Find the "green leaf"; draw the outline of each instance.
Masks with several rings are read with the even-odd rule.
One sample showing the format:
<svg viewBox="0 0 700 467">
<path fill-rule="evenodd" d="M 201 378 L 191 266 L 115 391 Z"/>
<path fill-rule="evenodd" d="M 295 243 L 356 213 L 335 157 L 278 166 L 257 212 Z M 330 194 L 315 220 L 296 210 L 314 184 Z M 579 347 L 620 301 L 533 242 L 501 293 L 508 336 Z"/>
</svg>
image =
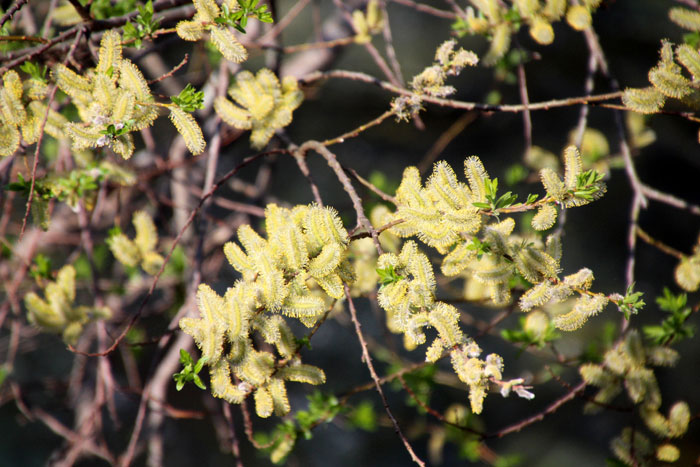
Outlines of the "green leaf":
<svg viewBox="0 0 700 467">
<path fill-rule="evenodd" d="M 369 400 L 362 400 L 352 411 L 348 416 L 348 422 L 355 427 L 363 430 L 372 432 L 376 430 L 377 426 L 377 415 L 373 405 Z"/>
<path fill-rule="evenodd" d="M 641 300 L 642 292 L 633 292 L 634 284 L 633 282 L 627 289 L 625 295 L 622 300 L 618 304 L 618 308 L 624 313 L 625 319 L 629 320 L 631 315 L 636 314 L 645 306 L 645 302 Z"/>
<path fill-rule="evenodd" d="M 28 74 L 34 79 L 39 81 L 46 82 L 46 78 L 47 68 L 46 66 L 39 65 L 33 62 L 28 61 L 23 63 L 20 67 L 21 70 Z"/>
<path fill-rule="evenodd" d="M 176 382 L 176 390 L 180 391 L 187 382 L 193 382 L 198 387 L 203 390 L 207 389 L 198 374 L 202 369 L 207 360 L 205 356 L 201 358 L 195 363 L 189 353 L 184 349 L 180 349 L 180 362 L 183 366 L 183 369 L 178 373 L 173 374 L 173 378 Z"/>
<path fill-rule="evenodd" d="M 35 256 L 34 261 L 34 265 L 31 267 L 30 272 L 31 276 L 36 279 L 40 278 L 47 279 L 52 279 L 51 272 L 51 260 L 46 256 L 40 253 Z"/>
<path fill-rule="evenodd" d="M 178 96 L 171 96 L 171 101 L 184 111 L 190 113 L 202 108 L 203 106 L 204 95 L 203 91 L 196 91 L 192 85 L 188 83 L 186 87 L 180 92 Z"/>
<path fill-rule="evenodd" d="M 395 270 L 393 266 L 390 265 L 384 268 L 379 268 L 375 270 L 379 276 L 379 280 L 382 285 L 386 285 L 397 282 L 403 278 L 403 276 L 399 275 Z"/>
<path fill-rule="evenodd" d="M 1 388 L 6 378 L 10 373 L 9 368 L 5 365 L 1 366 L 0 367 L 0 388 Z"/>
</svg>

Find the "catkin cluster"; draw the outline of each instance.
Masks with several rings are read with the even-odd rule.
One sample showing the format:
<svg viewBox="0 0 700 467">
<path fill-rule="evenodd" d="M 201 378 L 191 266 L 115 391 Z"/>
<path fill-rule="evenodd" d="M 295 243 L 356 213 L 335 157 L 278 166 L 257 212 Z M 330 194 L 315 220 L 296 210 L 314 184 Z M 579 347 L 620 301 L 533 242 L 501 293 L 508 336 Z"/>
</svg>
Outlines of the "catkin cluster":
<svg viewBox="0 0 700 467">
<path fill-rule="evenodd" d="M 591 14 L 600 4 L 602 0 L 584 0 L 580 2 L 571 2 L 567 0 L 513 0 L 509 3 L 498 0 L 470 0 L 471 6 L 467 8 L 465 17 L 456 26 L 457 30 L 464 33 L 489 35 L 490 39 L 490 48 L 484 59 L 485 64 L 493 65 L 509 51 L 512 36 L 517 33 L 522 25 L 528 25 L 530 35 L 537 43 L 544 45 L 552 44 L 554 38 L 554 31 L 551 24 L 565 17 L 568 24 L 576 30 L 584 30 L 590 27 L 592 22 Z"/>
<path fill-rule="evenodd" d="M 31 78 L 23 82 L 18 73 L 12 69 L 3 74 L 3 85 L 0 89 L 0 156 L 8 156 L 13 154 L 19 147 L 22 140 L 28 145 L 34 143 L 38 140 L 45 117 L 46 121 L 43 128 L 46 133 L 58 139 L 65 138 L 63 129 L 67 122 L 64 116 L 52 109 L 48 109 L 43 101 L 48 93 L 48 85 L 43 79 Z"/>
<path fill-rule="evenodd" d="M 111 311 L 105 307 L 76 306 L 74 303 L 76 298 L 75 283 L 76 270 L 72 265 L 66 265 L 58 271 L 55 281 L 48 281 L 43 288 L 45 298 L 43 299 L 33 292 L 27 293 L 24 298 L 24 303 L 27 310 L 28 321 L 46 332 L 60 333 L 67 344 L 75 344 L 79 338 L 85 324 L 95 319 L 107 319 L 111 317 Z"/>
<path fill-rule="evenodd" d="M 192 336 L 210 368 L 212 393 L 232 403 L 240 403 L 253 391 L 257 414 L 264 418 L 274 413 L 284 416 L 290 409 L 286 393 L 286 380 L 318 385 L 326 380 L 321 368 L 301 363 L 298 345 L 292 330 L 283 317 L 295 318 L 310 328 L 345 294 L 344 284 L 351 283 L 354 278 L 347 257 L 348 235 L 334 209 L 314 205 L 298 206 L 291 210 L 272 204 L 266 207 L 266 223 L 267 239 L 260 236 L 247 224 L 238 229 L 238 238 L 242 246 L 230 241 L 223 248 L 229 263 L 243 276 L 222 297 L 207 285 L 201 285 L 196 296 L 201 318 L 184 318 L 179 322 L 183 331 Z M 275 347 L 276 353 L 257 347 L 261 340 Z"/>
<path fill-rule="evenodd" d="M 77 150 L 92 147 L 109 147 L 116 153 L 127 159 L 134 153 L 134 142 L 132 133 L 151 126 L 158 116 L 158 105 L 170 109 L 170 118 L 176 128 L 182 135 L 190 151 L 197 155 L 204 150 L 205 144 L 201 130 L 191 115 L 175 105 L 156 104 L 146 81 L 136 65 L 122 56 L 121 35 L 115 31 L 108 31 L 103 36 L 100 46 L 98 66 L 81 75 L 61 64 L 57 65 L 52 73 L 58 87 L 68 95 L 78 110 L 82 122 L 70 122 L 65 125 L 65 132 L 73 140 L 73 148 Z"/>
</svg>

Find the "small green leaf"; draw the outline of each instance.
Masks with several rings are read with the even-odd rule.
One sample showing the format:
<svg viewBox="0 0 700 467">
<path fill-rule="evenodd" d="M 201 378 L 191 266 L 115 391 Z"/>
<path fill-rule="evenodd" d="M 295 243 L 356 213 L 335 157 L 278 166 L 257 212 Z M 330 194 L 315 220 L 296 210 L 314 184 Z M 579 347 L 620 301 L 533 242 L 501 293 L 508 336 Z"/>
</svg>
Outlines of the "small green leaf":
<svg viewBox="0 0 700 467">
<path fill-rule="evenodd" d="M 196 91 L 194 87 L 188 83 L 186 87 L 180 92 L 178 96 L 171 96 L 171 101 L 184 111 L 190 113 L 202 108 L 203 108 L 204 95 L 203 91 Z"/>
<path fill-rule="evenodd" d="M 379 280 L 382 285 L 387 285 L 396 282 L 404 278 L 400 276 L 395 270 L 393 266 L 386 266 L 388 267 L 375 269 L 379 276 Z"/>
</svg>

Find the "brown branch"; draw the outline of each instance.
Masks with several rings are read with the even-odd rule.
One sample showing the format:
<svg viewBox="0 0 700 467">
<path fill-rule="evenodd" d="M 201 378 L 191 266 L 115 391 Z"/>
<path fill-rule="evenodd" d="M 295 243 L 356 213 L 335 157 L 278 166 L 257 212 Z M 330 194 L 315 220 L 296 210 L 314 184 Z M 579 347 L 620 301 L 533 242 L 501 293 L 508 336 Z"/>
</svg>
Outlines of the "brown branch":
<svg viewBox="0 0 700 467">
<path fill-rule="evenodd" d="M 229 442 L 231 446 L 231 452 L 236 460 L 236 467 L 243 467 L 243 464 L 241 458 L 240 448 L 231 411 L 231 407 L 229 403 L 223 400 L 221 403 L 223 415 L 228 425 L 229 437 L 230 437 Z"/>
<path fill-rule="evenodd" d="M 541 421 L 547 416 L 557 411 L 562 406 L 576 397 L 578 393 L 584 390 L 586 386 L 585 381 L 581 381 L 568 392 L 558 399 L 553 402 L 540 412 L 492 433 L 487 434 L 483 437 L 484 439 L 493 438 L 500 438 L 510 433 L 517 432 L 534 423 Z"/>
<path fill-rule="evenodd" d="M 525 150 L 523 154 L 527 154 L 530 150 L 532 146 L 532 121 L 529 106 L 529 98 L 527 88 L 527 83 L 524 65 L 520 60 L 517 67 L 517 72 L 518 86 L 521 102 L 524 107 L 522 112 L 523 122 L 523 129 L 525 144 Z"/>
<path fill-rule="evenodd" d="M 0 42 L 33 42 L 44 43 L 44 44 L 49 42 L 49 40 L 45 38 L 36 36 L 14 35 L 6 35 L 4 36 L 0 36 Z"/>
<path fill-rule="evenodd" d="M 636 235 L 644 241 L 650 245 L 669 255 L 674 257 L 679 260 L 683 260 L 686 256 L 681 252 L 675 249 L 652 237 L 645 231 L 638 226 L 636 228 Z"/>
<path fill-rule="evenodd" d="M 428 413 L 437 419 L 442 423 L 452 426 L 466 432 L 482 436 L 485 434 L 470 427 L 451 422 L 445 418 L 442 414 L 438 412 L 427 404 L 419 397 L 414 392 L 406 382 L 402 376 L 397 376 L 404 389 L 415 402 Z"/>
<path fill-rule="evenodd" d="M 148 85 L 152 85 L 170 77 L 180 69 L 188 62 L 189 56 L 186 52 L 181 62 L 167 73 L 159 77 L 154 79 L 147 82 Z"/>
<path fill-rule="evenodd" d="M 362 350 L 362 359 L 369 371 L 374 383 L 375 388 L 381 399 L 386 412 L 391 421 L 395 431 L 404 445 L 412 460 L 417 464 L 424 467 L 425 463 L 416 455 L 412 447 L 400 428 L 397 421 L 391 411 L 383 391 L 380 380 L 376 373 L 361 329 L 361 325 L 358 320 L 356 310 L 350 292 L 348 285 L 344 283 L 345 293 L 348 302 L 348 306 L 353 324 Z"/>
<path fill-rule="evenodd" d="M 324 79 L 331 78 L 347 79 L 372 84 L 396 94 L 408 96 L 415 96 L 414 92 L 378 79 L 366 73 L 343 70 L 331 70 L 326 72 L 319 71 L 313 72 L 299 79 L 300 84 L 307 84 Z M 420 95 L 421 101 L 441 106 L 466 110 L 478 110 L 486 112 L 508 112 L 517 113 L 525 110 L 525 106 L 521 104 L 501 105 L 495 105 L 438 98 Z M 528 109 L 532 111 L 537 110 L 549 110 L 553 108 L 566 107 L 587 103 L 605 101 L 620 98 L 623 92 L 617 91 L 611 93 L 588 96 L 573 97 L 539 102 L 529 104 Z"/>
<path fill-rule="evenodd" d="M 295 152 L 299 158 L 303 158 L 308 150 L 312 149 L 324 157 L 330 167 L 334 172 L 351 199 L 354 208 L 356 213 L 358 224 L 365 228 L 371 235 L 378 253 L 382 255 L 383 251 L 378 239 L 378 234 L 366 216 L 360 199 L 348 177 L 337 160 L 336 156 L 321 143 L 314 141 L 307 141 L 298 148 Z"/>
<path fill-rule="evenodd" d="M 352 168 L 343 166 L 343 169 L 347 172 L 361 184 L 367 188 L 378 196 L 385 201 L 396 204 L 396 198 L 386 193 L 379 189 L 367 180 L 361 176 Z"/>
<path fill-rule="evenodd" d="M 466 112 L 459 118 L 445 131 L 439 137 L 424 156 L 418 166 L 420 173 L 424 174 L 447 146 L 469 125 L 474 122 L 479 114 L 475 112 Z"/>
<path fill-rule="evenodd" d="M 443 10 L 429 6 L 430 5 L 422 4 L 418 3 L 411 0 L 389 0 L 394 3 L 402 5 L 411 8 L 415 9 L 417 11 L 441 18 L 452 20 L 456 20 L 458 17 L 458 15 L 452 12 Z"/>
<path fill-rule="evenodd" d="M 83 444 L 85 450 L 96 456 L 101 458 L 113 465 L 115 461 L 111 453 L 104 447 L 96 445 L 92 440 L 85 439 L 79 434 L 71 430 L 64 425 L 57 419 L 40 408 L 36 408 L 31 411 L 32 415 L 41 421 L 52 431 L 56 434 L 64 438 L 72 444 Z"/>
<path fill-rule="evenodd" d="M 386 5 L 386 1 L 381 1 L 379 4 L 384 20 L 383 35 L 385 43 L 385 51 L 397 80 L 402 86 L 405 84 L 400 64 L 398 61 L 393 43 L 393 39 L 389 17 Z"/>
<path fill-rule="evenodd" d="M 687 210 L 695 215 L 700 215 L 700 206 L 689 203 L 682 199 L 676 197 L 670 194 L 665 193 L 644 184 L 642 184 L 641 189 L 646 197 L 679 209 Z"/>
<path fill-rule="evenodd" d="M 16 0 L 10 7 L 3 15 L 0 19 L 0 27 L 2 27 L 5 23 L 8 20 L 20 9 L 26 4 L 28 3 L 28 0 Z"/>
<path fill-rule="evenodd" d="M 374 126 L 381 124 L 385 120 L 395 114 L 394 110 L 389 110 L 372 120 L 366 123 L 361 125 L 355 129 L 345 133 L 337 137 L 323 141 L 321 144 L 328 146 L 340 143 L 343 143 L 346 139 L 356 137 L 362 132 Z"/>
</svg>

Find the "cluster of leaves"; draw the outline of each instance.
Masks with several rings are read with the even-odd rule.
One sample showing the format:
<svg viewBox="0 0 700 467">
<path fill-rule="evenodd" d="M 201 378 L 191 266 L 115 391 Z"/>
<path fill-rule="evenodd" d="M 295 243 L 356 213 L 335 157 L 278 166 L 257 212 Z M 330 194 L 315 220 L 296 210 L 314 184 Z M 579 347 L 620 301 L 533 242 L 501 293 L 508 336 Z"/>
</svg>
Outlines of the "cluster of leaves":
<svg viewBox="0 0 700 467">
<path fill-rule="evenodd" d="M 245 28 L 249 17 L 255 17 L 260 21 L 266 23 L 273 23 L 272 13 L 268 11 L 268 6 L 265 4 L 259 5 L 259 0 L 236 0 L 237 4 L 231 9 L 228 3 L 224 3 L 221 8 L 222 10 L 222 15 L 214 19 L 216 23 L 228 25 L 245 34 L 246 32 Z"/>
<path fill-rule="evenodd" d="M 179 37 L 187 41 L 197 41 L 202 39 L 205 31 L 209 33 L 209 40 L 224 57 L 231 62 L 238 63 L 245 61 L 248 56 L 247 51 L 235 35 L 227 26 L 231 25 L 243 32 L 249 15 L 255 15 L 262 21 L 271 22 L 271 18 L 266 10 L 266 6 L 257 6 L 259 0 L 226 0 L 221 8 L 214 0 L 194 0 L 196 12 L 192 20 L 182 20 L 176 26 L 176 31 Z"/>
<path fill-rule="evenodd" d="M 592 22 L 591 14 L 600 4 L 602 0 L 584 0 L 580 3 L 566 0 L 513 0 L 510 6 L 505 2 L 497 0 L 469 0 L 473 7 L 468 7 L 464 13 L 453 25 L 453 29 L 461 36 L 468 34 L 476 34 L 485 35 L 490 38 L 490 48 L 484 59 L 485 64 L 494 65 L 509 51 L 512 36 L 518 32 L 522 26 L 528 25 L 530 36 L 538 43 L 544 45 L 552 44 L 554 37 L 554 31 L 551 24 L 564 17 L 571 27 L 580 31 L 589 28 Z"/>
<path fill-rule="evenodd" d="M 277 425 L 270 435 L 263 433 L 257 434 L 257 441 L 262 444 L 268 446 L 270 459 L 274 464 L 282 463 L 293 449 L 300 435 L 307 440 L 313 438 L 312 429 L 323 423 L 331 423 L 337 415 L 349 412 L 349 407 L 340 403 L 337 397 L 316 391 L 307 396 L 308 406 L 307 410 L 296 410 L 294 416 Z"/>
<path fill-rule="evenodd" d="M 83 330 L 84 325 L 90 321 L 98 319 L 107 319 L 111 317 L 111 311 L 105 307 L 76 306 L 74 303 L 76 298 L 75 283 L 76 270 L 72 265 L 66 265 L 57 272 L 55 281 L 47 281 L 43 286 L 45 299 L 43 299 L 34 292 L 27 293 L 24 298 L 24 303 L 27 310 L 27 318 L 30 323 L 39 327 L 42 331 L 61 334 L 66 344 L 75 344 Z"/>
<path fill-rule="evenodd" d="M 289 76 L 284 78 L 281 83 L 275 74 L 268 69 L 262 68 L 254 75 L 248 71 L 243 71 L 238 73 L 228 92 L 233 102 L 220 95 L 215 101 L 214 107 L 218 115 L 227 123 L 234 127 L 245 130 L 252 130 L 250 140 L 253 148 L 260 149 L 266 145 L 276 130 L 291 124 L 293 111 L 300 105 L 303 99 L 303 93 L 299 90 L 296 78 Z"/>
<path fill-rule="evenodd" d="M 647 428 L 663 440 L 655 449 L 657 461 L 674 462 L 679 458 L 679 449 L 667 440 L 682 436 L 687 430 L 690 419 L 689 406 L 684 402 L 677 402 L 671 408 L 668 417 L 664 417 L 659 411 L 662 401 L 657 381 L 653 371 L 647 366 L 674 366 L 680 356 L 671 347 L 655 345 L 646 347 L 637 331 L 629 331 L 625 337 L 612 348 L 606 352 L 602 364 L 587 363 L 578 368 L 583 379 L 589 384 L 600 388 L 592 400 L 586 407 L 587 412 L 599 411 L 601 407 L 613 401 L 622 391 L 624 387 L 630 400 L 639 407 L 639 413 Z M 613 440 L 611 446 L 617 458 L 628 465 L 647 462 L 652 451 L 648 438 L 640 433 L 636 433 L 635 446 L 632 450 L 628 427 L 623 432 L 621 436 Z"/>
<path fill-rule="evenodd" d="M 154 13 L 152 0 L 150 0 L 143 6 L 137 6 L 139 13 L 134 19 L 135 22 L 128 21 L 124 26 L 124 41 L 133 41 L 134 47 L 141 49 L 143 40 L 152 36 L 158 29 L 160 25 L 160 20 L 153 17 Z"/>
<path fill-rule="evenodd" d="M 204 95 L 203 91 L 197 91 L 189 82 L 186 87 L 180 92 L 178 96 L 171 96 L 171 101 L 177 106 L 185 112 L 191 113 L 199 109 L 203 108 Z"/>
<path fill-rule="evenodd" d="M 88 162 L 84 168 L 78 168 L 66 173 L 53 173 L 44 177 L 35 179 L 32 211 L 34 220 L 42 229 L 47 230 L 50 224 L 49 207 L 49 200 L 54 199 L 64 202 L 76 212 L 81 202 L 87 210 L 92 210 L 96 200 L 98 187 L 101 182 L 110 182 L 120 186 L 129 186 L 135 184 L 135 177 L 133 173 L 126 169 L 108 161 L 102 161 L 98 163 Z M 22 174 L 18 172 L 17 181 L 8 184 L 7 190 L 18 192 L 28 198 L 31 191 L 32 180 L 26 180 Z"/>
<path fill-rule="evenodd" d="M 687 306 L 687 294 L 673 295 L 668 288 L 664 288 L 663 296 L 657 297 L 656 301 L 660 309 L 670 314 L 660 325 L 649 325 L 643 327 L 644 335 L 656 345 L 670 345 L 677 341 L 687 338 L 692 338 L 695 333 L 695 327 L 687 322 L 688 318 L 692 315 L 693 309 Z"/>
<path fill-rule="evenodd" d="M 158 237 L 157 230 L 150 216 L 145 211 L 139 211 L 134 214 L 132 221 L 135 229 L 135 238 L 132 240 L 122 233 L 118 227 L 114 229 L 107 241 L 108 245 L 114 256 L 119 262 L 128 267 L 137 267 L 139 264 L 145 272 L 152 275 L 157 274 L 163 264 L 164 259 L 155 249 L 158 242 Z"/>
<path fill-rule="evenodd" d="M 190 353 L 183 349 L 180 349 L 180 362 L 183 367 L 181 371 L 172 376 L 176 383 L 176 390 L 180 392 L 186 383 L 191 382 L 204 391 L 206 388 L 199 375 L 200 372 L 203 368 L 206 361 L 205 357 L 200 358 L 195 363 Z"/>
<path fill-rule="evenodd" d="M 200 286 L 197 296 L 201 318 L 184 318 L 179 322 L 182 330 L 193 337 L 210 369 L 212 394 L 233 403 L 240 403 L 254 391 L 256 411 L 260 417 L 269 417 L 273 412 L 282 416 L 290 411 L 285 381 L 319 384 L 325 381 L 325 374 L 320 368 L 301 363 L 299 353 L 300 347 L 291 329 L 282 315 L 296 318 L 308 327 L 313 326 L 335 302 L 344 296 L 344 283 L 352 283 L 353 275 L 346 256 L 348 235 L 334 210 L 317 206 L 298 206 L 291 210 L 271 204 L 266 207 L 267 240 L 261 237 L 247 224 L 238 229 L 238 237 L 244 249 L 231 241 L 224 246 L 224 252 L 229 262 L 243 276 L 221 297 L 207 285 Z M 279 359 L 269 350 L 257 350 L 252 337 L 256 330 L 267 344 L 275 346 Z M 229 350 L 224 353 L 224 342 Z"/>
</svg>

